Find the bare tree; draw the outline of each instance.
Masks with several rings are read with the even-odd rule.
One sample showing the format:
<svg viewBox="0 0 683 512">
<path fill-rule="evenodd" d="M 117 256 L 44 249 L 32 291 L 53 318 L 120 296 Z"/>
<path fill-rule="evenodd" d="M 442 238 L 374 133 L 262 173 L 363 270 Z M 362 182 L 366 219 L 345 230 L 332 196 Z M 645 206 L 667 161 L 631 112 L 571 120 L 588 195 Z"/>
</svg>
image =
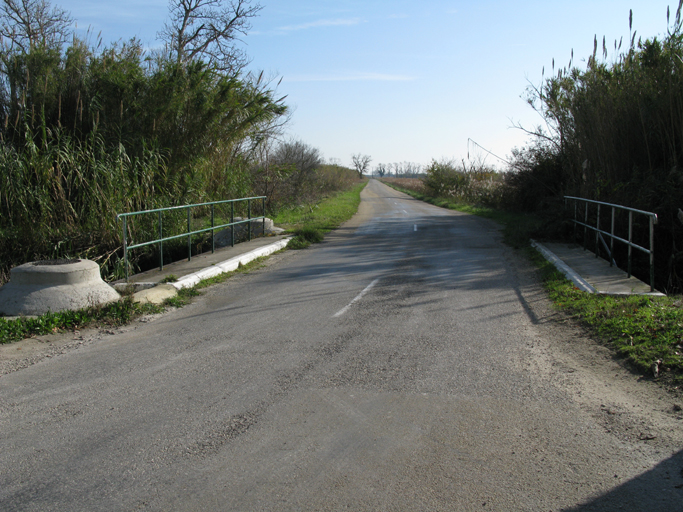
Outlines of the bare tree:
<svg viewBox="0 0 683 512">
<path fill-rule="evenodd" d="M 0 35 L 4 51 L 17 50 L 23 53 L 27 53 L 33 48 L 60 48 L 72 35 L 71 26 L 74 20 L 66 10 L 52 6 L 48 0 L 0 0 Z"/>
<path fill-rule="evenodd" d="M 381 179 L 386 174 L 387 170 L 387 166 L 385 164 L 379 163 L 376 168 L 376 172 L 379 176 Z"/>
<path fill-rule="evenodd" d="M 295 168 L 294 186 L 298 188 L 302 186 L 306 181 L 310 181 L 314 175 L 316 170 L 323 164 L 323 160 L 318 149 L 303 142 L 298 140 L 292 140 L 281 143 L 274 151 L 272 157 L 274 162 L 282 166 L 291 165 Z"/>
<path fill-rule="evenodd" d="M 360 153 L 352 155 L 352 160 L 355 170 L 359 173 L 359 177 L 362 178 L 364 173 L 366 173 L 369 167 L 371 161 L 371 157 L 367 155 L 361 155 Z"/>
<path fill-rule="evenodd" d="M 158 36 L 165 44 L 170 56 L 180 66 L 196 60 L 202 60 L 224 71 L 236 74 L 244 68 L 248 62 L 246 54 L 235 46 L 241 35 L 246 35 L 251 26 L 250 21 L 263 8 L 258 4 L 252 4 L 251 0 L 169 0 L 170 19 Z"/>
</svg>

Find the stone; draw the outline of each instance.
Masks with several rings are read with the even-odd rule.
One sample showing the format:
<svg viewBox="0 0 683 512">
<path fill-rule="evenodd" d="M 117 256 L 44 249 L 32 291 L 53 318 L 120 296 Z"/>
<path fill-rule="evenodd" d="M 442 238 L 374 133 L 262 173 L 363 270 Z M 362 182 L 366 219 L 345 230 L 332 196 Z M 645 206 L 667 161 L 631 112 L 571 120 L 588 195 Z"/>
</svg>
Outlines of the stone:
<svg viewBox="0 0 683 512">
<path fill-rule="evenodd" d="M 178 293 L 178 291 L 172 284 L 159 284 L 152 288 L 143 289 L 134 293 L 133 296 L 133 301 L 137 303 L 149 303 L 158 305 L 163 304 L 165 300 L 175 297 Z"/>
</svg>

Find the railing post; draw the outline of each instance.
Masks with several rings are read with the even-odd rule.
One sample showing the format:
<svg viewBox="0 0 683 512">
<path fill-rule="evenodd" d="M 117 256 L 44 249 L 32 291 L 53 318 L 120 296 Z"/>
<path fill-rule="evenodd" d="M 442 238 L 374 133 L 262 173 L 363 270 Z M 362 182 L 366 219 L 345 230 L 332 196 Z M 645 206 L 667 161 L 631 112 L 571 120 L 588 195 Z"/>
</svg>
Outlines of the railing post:
<svg viewBox="0 0 683 512">
<path fill-rule="evenodd" d="M 599 244 L 600 238 L 600 221 L 601 205 L 599 204 L 598 203 L 597 208 L 596 228 L 595 245 L 595 250 L 596 258 L 600 257 L 599 256 L 599 252 L 600 248 Z"/>
<path fill-rule="evenodd" d="M 229 204 L 231 204 L 231 247 L 234 247 L 235 242 L 235 238 L 234 213 L 234 201 L 233 201 Z"/>
<path fill-rule="evenodd" d="M 187 243 L 188 245 L 188 261 L 191 261 L 191 214 L 189 206 L 187 209 L 187 221 L 188 239 Z"/>
<path fill-rule="evenodd" d="M 585 204 L 585 208 L 584 229 L 584 252 L 587 248 L 587 234 L 588 214 L 588 206 L 589 204 L 586 200 Z"/>
<path fill-rule="evenodd" d="M 263 197 L 262 200 L 262 208 L 263 222 L 262 233 L 265 238 L 266 235 L 265 231 L 266 221 L 266 216 L 265 201 L 265 197 Z"/>
<path fill-rule="evenodd" d="M 613 265 L 614 259 L 614 244 L 615 222 L 615 207 L 612 207 L 611 226 L 611 230 L 610 253 L 610 267 L 614 266 Z"/>
<path fill-rule="evenodd" d="M 164 270 L 163 269 L 163 238 L 162 215 L 162 211 L 158 211 L 159 233 L 159 237 L 160 241 L 159 243 L 160 263 L 160 271 Z"/>
<path fill-rule="evenodd" d="M 573 214 L 574 221 L 574 236 L 573 240 L 575 243 L 576 239 L 577 224 L 578 218 L 578 202 L 575 200 L 573 200 L 574 206 L 574 216 Z"/>
<path fill-rule="evenodd" d="M 654 217 L 650 216 L 649 218 L 650 234 L 650 272 L 651 292 L 654 292 L 654 284 L 655 280 L 654 269 L 654 221 L 655 221 Z"/>
<path fill-rule="evenodd" d="M 127 217 L 123 215 L 123 241 L 124 257 L 125 277 L 127 283 L 129 280 L 128 257 L 127 240 Z"/>
<path fill-rule="evenodd" d="M 215 243 L 214 228 L 213 230 L 214 224 L 214 209 L 215 205 L 213 203 L 211 206 L 211 223 L 212 231 L 211 229 L 212 243 L 212 253 L 216 252 L 215 251 Z"/>
<path fill-rule="evenodd" d="M 252 238 L 251 217 L 251 200 L 249 197 L 248 202 L 248 239 L 250 242 Z"/>
<path fill-rule="evenodd" d="M 633 251 L 633 245 L 631 245 L 633 241 L 633 212 L 629 211 L 628 214 L 628 277 L 631 277 L 631 254 Z"/>
</svg>

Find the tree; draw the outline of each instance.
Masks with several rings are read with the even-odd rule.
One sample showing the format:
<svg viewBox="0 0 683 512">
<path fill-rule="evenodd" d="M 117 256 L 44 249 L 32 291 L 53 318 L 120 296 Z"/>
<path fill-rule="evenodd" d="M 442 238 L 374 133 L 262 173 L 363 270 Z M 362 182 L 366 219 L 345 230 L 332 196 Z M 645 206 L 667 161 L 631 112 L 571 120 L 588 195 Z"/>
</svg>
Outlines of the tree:
<svg viewBox="0 0 683 512">
<path fill-rule="evenodd" d="M 26 54 L 33 48 L 48 49 L 61 49 L 62 45 L 68 41 L 72 34 L 71 27 L 74 20 L 67 11 L 57 7 L 52 7 L 47 0 L 0 0 L 0 35 L 4 52 L 17 51 Z"/>
<path fill-rule="evenodd" d="M 362 178 L 364 173 L 366 173 L 369 167 L 371 161 L 371 157 L 367 155 L 361 155 L 360 153 L 352 155 L 352 159 L 353 165 L 355 169 L 358 173 L 360 178 Z"/>
<path fill-rule="evenodd" d="M 387 170 L 387 166 L 385 164 L 379 163 L 376 168 L 376 172 L 380 177 L 381 179 L 386 174 Z"/>
<path fill-rule="evenodd" d="M 310 179 L 318 167 L 322 166 L 323 160 L 318 149 L 309 145 L 302 141 L 292 140 L 281 143 L 275 150 L 272 156 L 273 162 L 282 166 L 292 165 L 296 170 L 295 177 L 295 186 L 299 187 L 306 181 Z"/>
<path fill-rule="evenodd" d="M 202 60 L 211 66 L 235 76 L 249 63 L 246 56 L 235 44 L 240 34 L 245 36 L 251 27 L 250 20 L 263 8 L 258 4 L 253 5 L 250 0 L 169 0 L 170 19 L 158 36 L 164 42 L 170 58 L 180 65 L 185 65 L 196 60 Z"/>
</svg>

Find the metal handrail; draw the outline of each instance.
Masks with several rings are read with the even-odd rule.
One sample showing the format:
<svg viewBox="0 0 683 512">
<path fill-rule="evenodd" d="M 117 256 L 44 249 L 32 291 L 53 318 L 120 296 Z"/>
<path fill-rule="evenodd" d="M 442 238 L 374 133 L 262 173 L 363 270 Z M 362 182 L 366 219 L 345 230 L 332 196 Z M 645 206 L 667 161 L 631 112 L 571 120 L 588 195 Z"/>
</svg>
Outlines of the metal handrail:
<svg viewBox="0 0 683 512">
<path fill-rule="evenodd" d="M 263 220 L 263 232 L 265 233 L 265 204 L 266 196 L 251 197 L 192 204 L 117 214 L 117 221 L 123 220 L 123 242 L 126 283 L 129 279 L 128 250 L 155 244 L 159 244 L 159 268 L 163 271 L 163 242 L 186 237 L 188 246 L 188 261 L 191 261 L 191 241 L 192 235 L 199 234 L 211 231 L 212 235 L 212 253 L 215 252 L 215 243 L 214 230 L 233 226 L 241 224 L 248 223 L 248 239 L 252 240 L 252 230 L 251 225 L 252 221 Z M 127 217 L 153 213 L 158 213 L 159 235 L 158 239 L 132 245 L 127 244 Z M 183 209 L 187 210 L 187 232 L 178 235 L 163 237 L 163 212 Z M 211 206 L 211 227 L 192 231 L 191 226 L 191 208 Z M 219 225 L 214 225 L 214 219 L 215 205 L 231 204 L 231 222 Z M 247 201 L 248 218 L 234 222 L 234 204 Z M 252 200 L 261 200 L 263 216 L 251 217 L 251 204 Z M 231 247 L 235 245 L 234 229 L 231 229 Z"/>
<path fill-rule="evenodd" d="M 658 216 L 654 213 L 609 203 L 571 196 L 564 196 L 566 206 L 568 200 L 574 200 L 574 217 L 571 221 L 577 226 L 584 226 L 584 251 L 586 247 L 588 228 L 596 233 L 595 245 L 596 258 L 600 251 L 599 242 L 602 242 L 609 255 L 610 266 L 614 266 L 613 252 L 615 240 L 628 245 L 628 277 L 631 278 L 632 260 L 632 249 L 635 248 L 649 255 L 650 263 L 650 280 L 651 292 L 655 292 L 654 285 L 654 226 L 658 221 Z M 649 231 L 650 249 L 645 248 L 632 242 L 633 220 L 633 214 L 646 215 L 649 219 Z M 615 235 L 615 213 L 617 209 L 628 211 L 629 217 L 628 240 Z M 600 216 L 601 206 L 611 207 L 611 228 L 610 232 L 600 229 Z M 588 210 L 589 204 L 597 204 L 596 226 L 588 225 Z M 584 222 L 580 221 L 578 217 L 578 201 L 583 201 L 585 205 Z M 609 249 L 601 235 L 609 236 L 610 241 Z"/>
</svg>

